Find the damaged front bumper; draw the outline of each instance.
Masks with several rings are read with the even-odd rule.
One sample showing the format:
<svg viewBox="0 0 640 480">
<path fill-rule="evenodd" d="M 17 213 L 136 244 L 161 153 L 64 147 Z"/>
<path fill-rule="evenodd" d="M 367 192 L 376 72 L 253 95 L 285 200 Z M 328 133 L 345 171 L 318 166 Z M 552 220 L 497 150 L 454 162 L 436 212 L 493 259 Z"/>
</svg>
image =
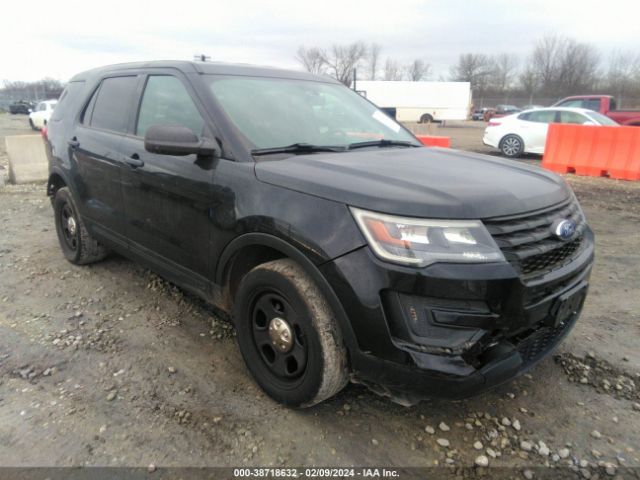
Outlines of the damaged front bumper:
<svg viewBox="0 0 640 480">
<path fill-rule="evenodd" d="M 565 338 L 577 321 L 586 297 L 593 260 L 593 236 L 589 230 L 585 235 L 583 246 L 570 263 L 526 281 L 508 263 L 467 265 L 455 264 L 434 264 L 421 270 L 389 265 L 380 261 L 365 247 L 323 266 L 323 273 L 332 285 L 349 317 L 359 348 L 349 353 L 354 380 L 366 384 L 379 393 L 388 395 L 405 403 L 413 403 L 418 398 L 428 397 L 465 398 L 501 384 L 523 373 L 548 355 Z"/>
</svg>

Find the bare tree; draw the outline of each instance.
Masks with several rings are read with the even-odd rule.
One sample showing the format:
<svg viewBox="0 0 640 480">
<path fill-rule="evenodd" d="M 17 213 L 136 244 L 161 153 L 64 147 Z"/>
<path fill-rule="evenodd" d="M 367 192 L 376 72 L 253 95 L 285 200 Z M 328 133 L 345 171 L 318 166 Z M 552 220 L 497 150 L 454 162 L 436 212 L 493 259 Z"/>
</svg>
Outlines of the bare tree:
<svg viewBox="0 0 640 480">
<path fill-rule="evenodd" d="M 492 62 L 490 58 L 483 54 L 466 53 L 459 56 L 458 63 L 450 68 L 450 78 L 455 81 L 466 81 L 471 83 L 471 87 L 473 91 L 483 92 L 486 88 L 493 70 Z"/>
<path fill-rule="evenodd" d="M 385 62 L 384 69 L 384 80 L 389 81 L 395 81 L 402 80 L 402 69 L 398 61 L 390 58 L 387 58 Z"/>
<path fill-rule="evenodd" d="M 518 64 L 518 59 L 516 55 L 506 53 L 502 53 L 493 57 L 493 71 L 490 80 L 490 82 L 497 91 L 506 92 L 511 89 L 516 76 Z"/>
<path fill-rule="evenodd" d="M 376 43 L 372 43 L 369 47 L 367 56 L 367 60 L 368 78 L 371 80 L 375 80 L 376 78 L 379 60 L 380 54 L 382 49 L 381 45 Z"/>
<path fill-rule="evenodd" d="M 303 46 L 300 46 L 296 54 L 295 59 L 302 64 L 305 69 L 311 73 L 316 74 L 325 74 L 327 67 L 325 61 L 326 55 L 324 51 L 316 47 L 307 48 Z"/>
<path fill-rule="evenodd" d="M 554 35 L 544 36 L 536 45 L 531 58 L 530 68 L 537 73 L 540 83 L 540 89 L 544 94 L 561 96 L 573 93 L 587 91 L 593 89 L 597 79 L 600 60 L 598 52 L 593 46 L 565 37 Z"/>
<path fill-rule="evenodd" d="M 606 79 L 606 89 L 617 97 L 618 105 L 622 106 L 625 98 L 631 95 L 636 95 L 640 94 L 640 54 L 633 52 L 621 52 L 617 51 L 612 53 L 609 63 Z"/>
<path fill-rule="evenodd" d="M 518 79 L 520 87 L 529 97 L 528 104 L 533 104 L 533 99 L 536 92 L 539 88 L 540 83 L 539 76 L 535 70 L 533 69 L 531 65 L 527 65 L 521 72 Z"/>
<path fill-rule="evenodd" d="M 407 78 L 412 81 L 419 81 L 425 79 L 429 76 L 431 68 L 429 64 L 424 61 L 420 59 L 416 59 L 410 64 L 406 68 Z"/>
<path fill-rule="evenodd" d="M 365 57 L 367 53 L 367 46 L 362 42 L 356 42 L 346 45 L 340 45 L 334 44 L 329 51 L 324 56 L 324 61 L 328 68 L 330 74 L 339 81 L 345 85 L 350 86 L 352 79 L 354 70 Z"/>
</svg>

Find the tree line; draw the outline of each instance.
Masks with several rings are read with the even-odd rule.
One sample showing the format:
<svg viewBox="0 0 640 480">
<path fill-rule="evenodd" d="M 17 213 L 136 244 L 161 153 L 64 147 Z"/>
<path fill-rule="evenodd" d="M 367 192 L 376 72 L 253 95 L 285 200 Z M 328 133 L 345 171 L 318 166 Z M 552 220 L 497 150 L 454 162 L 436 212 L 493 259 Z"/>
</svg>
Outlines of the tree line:
<svg viewBox="0 0 640 480">
<path fill-rule="evenodd" d="M 34 101 L 50 99 L 58 99 L 64 88 L 64 84 L 60 81 L 49 77 L 36 81 L 29 82 L 21 81 L 12 81 L 4 80 L 0 89 L 0 100 L 5 104 L 20 100 Z"/>
<path fill-rule="evenodd" d="M 368 44 L 361 42 L 356 42 L 344 45 L 335 44 L 328 48 L 299 46 L 295 58 L 309 72 L 321 75 L 330 75 L 345 85 L 350 85 L 353 78 L 354 70 L 358 68 L 358 78 L 373 80 L 407 80 L 418 81 L 427 79 L 431 72 L 431 65 L 422 59 L 416 59 L 406 65 L 388 56 L 382 64 L 381 58 L 382 46 L 376 43 Z"/>
<path fill-rule="evenodd" d="M 441 75 L 437 80 L 465 81 L 470 82 L 475 100 L 489 98 L 505 102 L 517 98 L 532 104 L 537 99 L 549 100 L 576 94 L 605 93 L 616 96 L 620 104 L 640 102 L 640 53 L 616 51 L 605 57 L 594 45 L 559 35 L 546 35 L 536 42 L 530 54 L 523 58 L 511 53 L 505 52 L 492 55 L 470 52 L 460 54 L 456 63 L 450 66 L 448 75 Z M 300 46 L 294 58 L 309 72 L 329 75 L 346 85 L 350 85 L 356 68 L 358 79 L 379 80 L 430 80 L 432 75 L 431 65 L 425 59 L 416 59 L 406 65 L 392 57 L 382 58 L 382 45 L 355 42 L 350 44 L 333 45 L 329 48 Z"/>
</svg>

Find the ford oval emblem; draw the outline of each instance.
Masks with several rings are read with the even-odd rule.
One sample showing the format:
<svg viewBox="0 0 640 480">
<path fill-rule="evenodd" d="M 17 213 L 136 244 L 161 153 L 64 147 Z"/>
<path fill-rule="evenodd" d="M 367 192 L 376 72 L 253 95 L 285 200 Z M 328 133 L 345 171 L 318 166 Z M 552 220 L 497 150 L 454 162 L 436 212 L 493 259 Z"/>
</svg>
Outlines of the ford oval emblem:
<svg viewBox="0 0 640 480">
<path fill-rule="evenodd" d="M 552 230 L 555 235 L 560 239 L 564 241 L 570 240 L 574 235 L 576 231 L 576 225 L 574 221 L 569 219 L 562 219 L 560 220 L 556 220 L 552 225 Z"/>
</svg>

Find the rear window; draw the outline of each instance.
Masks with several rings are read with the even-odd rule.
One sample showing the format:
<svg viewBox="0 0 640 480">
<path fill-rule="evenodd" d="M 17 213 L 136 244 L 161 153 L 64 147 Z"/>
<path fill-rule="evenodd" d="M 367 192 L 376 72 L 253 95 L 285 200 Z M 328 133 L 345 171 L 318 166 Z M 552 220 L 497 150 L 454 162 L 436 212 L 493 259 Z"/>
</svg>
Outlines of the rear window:
<svg viewBox="0 0 640 480">
<path fill-rule="evenodd" d="M 601 125 L 610 126 L 615 126 L 619 125 L 619 124 L 610 118 L 597 112 L 589 112 L 588 115 L 590 117 Z"/>
<path fill-rule="evenodd" d="M 595 98 L 597 99 L 588 99 L 583 101 L 582 109 L 583 108 L 590 110 L 596 111 L 598 111 L 600 107 L 600 99 Z"/>
<path fill-rule="evenodd" d="M 114 77 L 103 80 L 100 87 L 95 96 L 97 95 L 89 123 L 91 127 L 122 133 L 126 132 L 130 112 L 137 84 L 137 76 L 124 76 L 122 77 Z"/>
</svg>

